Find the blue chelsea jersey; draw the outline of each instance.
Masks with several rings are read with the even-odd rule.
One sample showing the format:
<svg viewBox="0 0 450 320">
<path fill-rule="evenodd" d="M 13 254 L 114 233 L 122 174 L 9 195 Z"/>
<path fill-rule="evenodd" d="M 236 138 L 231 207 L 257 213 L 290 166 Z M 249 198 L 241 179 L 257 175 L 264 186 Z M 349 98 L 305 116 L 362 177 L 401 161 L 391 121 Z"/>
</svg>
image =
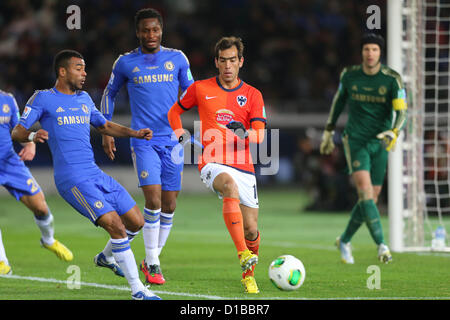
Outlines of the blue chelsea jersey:
<svg viewBox="0 0 450 320">
<path fill-rule="evenodd" d="M 11 131 L 19 121 L 19 110 L 15 99 L 12 94 L 5 92 L 0 90 L 0 161 L 8 158 L 13 155 L 17 155 L 14 150 L 12 141 L 11 136 Z"/>
<path fill-rule="evenodd" d="M 121 56 L 115 61 L 109 82 L 104 92 L 101 104 L 101 110 L 107 119 L 111 120 L 114 109 L 114 100 L 117 93 L 124 84 L 126 84 L 130 101 L 130 105 L 132 118 L 131 127 L 136 130 L 143 128 L 150 128 L 155 136 L 171 135 L 173 132 L 168 121 L 167 114 L 172 105 L 177 101 L 180 87 L 184 92 L 194 81 L 189 66 L 188 60 L 182 51 L 168 48 L 161 46 L 159 51 L 154 54 L 143 54 L 140 47 Z M 132 143 L 139 144 L 139 140 L 132 138 Z"/>
<path fill-rule="evenodd" d="M 28 129 L 37 121 L 39 121 L 43 129 L 47 131 L 49 136 L 48 141 L 53 160 L 55 184 L 60 187 L 66 183 L 72 184 L 89 178 L 100 173 L 100 168 L 96 165 L 92 148 L 90 141 L 90 127 L 91 123 L 95 127 L 103 126 L 107 121 L 104 117 L 96 108 L 91 98 L 87 92 L 83 91 L 78 91 L 72 95 L 64 94 L 53 88 L 48 90 L 38 90 L 34 94 L 28 101 L 20 119 L 20 124 Z"/>
</svg>

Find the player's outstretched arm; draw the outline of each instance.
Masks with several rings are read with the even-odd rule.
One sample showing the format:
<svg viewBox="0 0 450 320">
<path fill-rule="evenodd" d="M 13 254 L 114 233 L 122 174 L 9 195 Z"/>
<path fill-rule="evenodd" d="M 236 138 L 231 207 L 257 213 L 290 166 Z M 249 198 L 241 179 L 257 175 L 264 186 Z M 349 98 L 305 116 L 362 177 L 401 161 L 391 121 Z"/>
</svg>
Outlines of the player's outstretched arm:
<svg viewBox="0 0 450 320">
<path fill-rule="evenodd" d="M 102 135 L 108 135 L 114 137 L 132 137 L 142 139 L 150 140 L 153 134 L 152 130 L 147 128 L 138 130 L 134 130 L 128 127 L 126 127 L 108 120 L 103 126 L 96 127 Z"/>
<path fill-rule="evenodd" d="M 27 129 L 20 124 L 17 124 L 12 131 L 11 134 L 12 139 L 17 142 L 24 143 L 29 142 L 40 143 L 44 143 L 47 139 L 48 141 L 48 133 L 45 129 L 40 129 L 36 132 L 27 130 Z"/>
</svg>

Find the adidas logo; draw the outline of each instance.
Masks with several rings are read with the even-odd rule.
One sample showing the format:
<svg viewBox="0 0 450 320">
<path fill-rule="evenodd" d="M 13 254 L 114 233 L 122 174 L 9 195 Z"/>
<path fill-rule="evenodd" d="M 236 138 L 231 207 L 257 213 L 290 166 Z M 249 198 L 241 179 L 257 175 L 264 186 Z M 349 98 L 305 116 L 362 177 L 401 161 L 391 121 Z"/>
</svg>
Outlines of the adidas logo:
<svg viewBox="0 0 450 320">
<path fill-rule="evenodd" d="M 57 108 L 56 111 L 57 113 L 61 112 L 65 112 L 65 110 L 61 107 Z"/>
<path fill-rule="evenodd" d="M 141 70 L 136 66 L 132 71 L 132 73 L 138 72 Z"/>
</svg>

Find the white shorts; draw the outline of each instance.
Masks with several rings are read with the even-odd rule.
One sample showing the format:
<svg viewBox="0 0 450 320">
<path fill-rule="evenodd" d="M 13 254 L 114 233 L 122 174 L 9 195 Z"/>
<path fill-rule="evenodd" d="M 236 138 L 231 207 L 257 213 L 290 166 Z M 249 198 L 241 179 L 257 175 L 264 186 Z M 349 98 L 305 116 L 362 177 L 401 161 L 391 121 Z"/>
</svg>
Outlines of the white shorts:
<svg viewBox="0 0 450 320">
<path fill-rule="evenodd" d="M 201 180 L 205 183 L 206 187 L 217 193 L 220 199 L 222 199 L 222 195 L 213 188 L 213 182 L 218 175 L 225 172 L 229 174 L 233 178 L 235 182 L 238 187 L 240 202 L 243 205 L 253 208 L 259 208 L 256 180 L 255 175 L 248 173 L 243 172 L 236 169 L 228 166 L 215 163 L 207 163 L 202 169 L 200 175 Z"/>
</svg>

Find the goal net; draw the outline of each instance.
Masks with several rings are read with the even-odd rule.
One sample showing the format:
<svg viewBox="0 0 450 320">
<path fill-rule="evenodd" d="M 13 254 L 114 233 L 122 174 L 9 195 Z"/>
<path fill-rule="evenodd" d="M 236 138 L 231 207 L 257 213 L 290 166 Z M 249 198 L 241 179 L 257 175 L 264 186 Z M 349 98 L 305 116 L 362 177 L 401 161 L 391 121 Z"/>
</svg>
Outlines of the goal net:
<svg viewBox="0 0 450 320">
<path fill-rule="evenodd" d="M 402 73 L 407 92 L 408 108 L 408 121 L 404 131 L 404 139 L 402 144 L 403 196 L 402 237 L 402 251 L 443 251 L 450 252 L 450 192 L 449 188 L 450 148 L 450 110 L 449 106 L 450 70 L 450 0 L 403 0 L 402 9 Z M 446 230 L 446 240 L 442 240 L 442 232 Z"/>
</svg>

